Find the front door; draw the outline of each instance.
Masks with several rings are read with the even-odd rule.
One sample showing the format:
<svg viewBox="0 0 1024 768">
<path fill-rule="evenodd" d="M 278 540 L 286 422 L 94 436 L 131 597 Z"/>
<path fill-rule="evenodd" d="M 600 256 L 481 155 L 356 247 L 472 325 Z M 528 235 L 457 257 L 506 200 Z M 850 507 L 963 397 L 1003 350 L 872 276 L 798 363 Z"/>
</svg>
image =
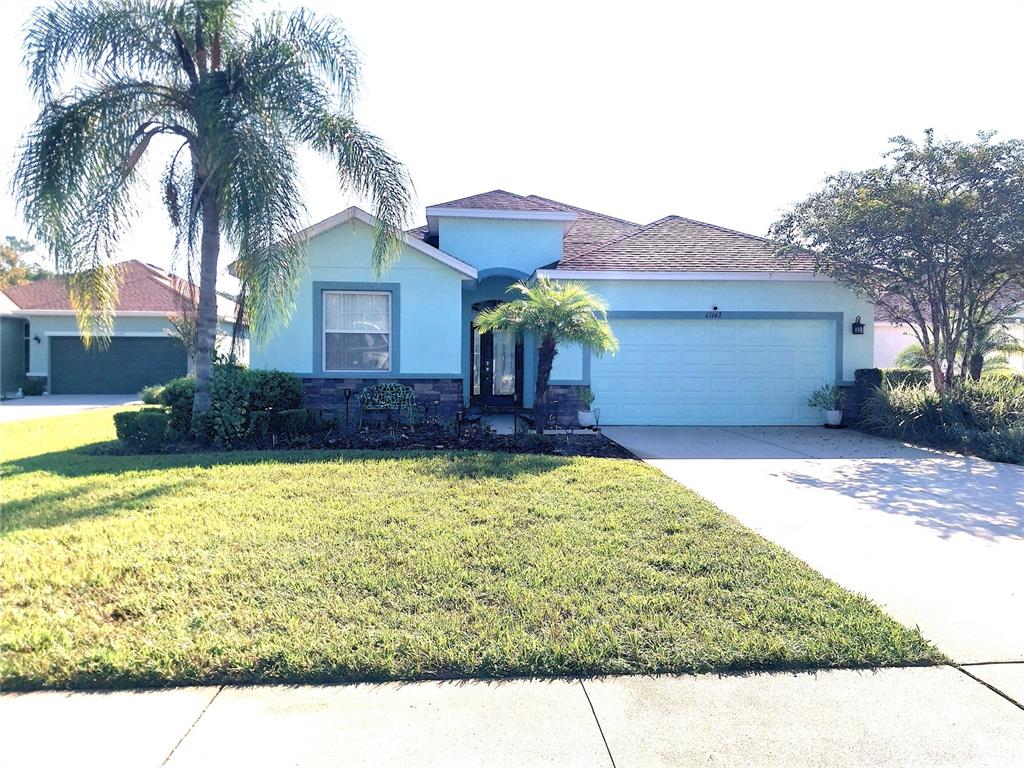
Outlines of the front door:
<svg viewBox="0 0 1024 768">
<path fill-rule="evenodd" d="M 476 327 L 471 327 L 471 404 L 479 406 L 518 406 L 522 405 L 523 380 L 523 341 L 510 331 L 496 331 L 481 334 Z"/>
</svg>

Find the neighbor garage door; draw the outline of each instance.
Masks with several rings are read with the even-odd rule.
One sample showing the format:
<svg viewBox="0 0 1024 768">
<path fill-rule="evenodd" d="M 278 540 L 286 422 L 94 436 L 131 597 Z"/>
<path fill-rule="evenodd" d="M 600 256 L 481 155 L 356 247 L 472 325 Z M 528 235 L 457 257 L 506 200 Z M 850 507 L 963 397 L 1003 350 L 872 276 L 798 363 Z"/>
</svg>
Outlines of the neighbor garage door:
<svg viewBox="0 0 1024 768">
<path fill-rule="evenodd" d="M 833 320 L 626 319 L 610 321 L 620 344 L 619 353 L 592 360 L 591 381 L 604 424 L 667 425 L 781 425 L 821 423 L 821 413 L 806 407 L 807 396 L 816 388 L 835 381 L 835 324 Z"/>
<path fill-rule="evenodd" d="M 136 393 L 144 386 L 162 383 L 187 373 L 187 356 L 180 342 L 170 337 L 113 337 L 106 349 L 94 344 L 87 350 L 78 336 L 54 336 L 49 338 L 50 350 L 49 390 L 54 394 L 125 394 Z"/>
</svg>

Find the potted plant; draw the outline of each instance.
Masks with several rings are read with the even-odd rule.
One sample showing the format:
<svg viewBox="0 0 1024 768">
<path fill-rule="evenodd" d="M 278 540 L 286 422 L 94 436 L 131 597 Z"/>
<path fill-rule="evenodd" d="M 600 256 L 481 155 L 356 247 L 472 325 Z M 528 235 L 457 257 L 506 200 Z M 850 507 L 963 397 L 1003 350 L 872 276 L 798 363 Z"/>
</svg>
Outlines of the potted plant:
<svg viewBox="0 0 1024 768">
<path fill-rule="evenodd" d="M 821 409 L 825 412 L 826 424 L 830 426 L 839 426 L 842 420 L 842 412 L 845 402 L 845 393 L 842 388 L 834 385 L 825 385 L 813 393 L 808 400 L 808 407 Z"/>
<path fill-rule="evenodd" d="M 585 410 L 579 410 L 577 413 L 577 421 L 580 427 L 593 427 L 595 423 L 594 413 L 592 412 L 591 407 L 595 399 L 595 395 L 592 389 L 588 387 L 583 389 L 580 394 L 580 401 L 585 406 Z"/>
</svg>

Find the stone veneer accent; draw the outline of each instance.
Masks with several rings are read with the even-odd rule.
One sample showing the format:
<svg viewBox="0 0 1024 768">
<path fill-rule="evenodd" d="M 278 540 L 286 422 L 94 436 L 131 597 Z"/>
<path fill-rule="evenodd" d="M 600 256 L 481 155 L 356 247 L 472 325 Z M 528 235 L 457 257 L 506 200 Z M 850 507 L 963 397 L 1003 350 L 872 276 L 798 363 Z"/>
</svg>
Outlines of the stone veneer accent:
<svg viewBox="0 0 1024 768">
<path fill-rule="evenodd" d="M 403 384 L 414 389 L 418 403 L 426 409 L 430 417 L 436 416 L 442 421 L 452 420 L 463 404 L 463 379 L 441 378 L 437 379 L 337 378 L 303 378 L 306 406 L 343 412 L 345 408 L 344 389 L 352 389 L 352 396 L 349 401 L 350 417 L 355 420 L 359 417 L 360 409 L 357 395 L 363 388 L 386 381 Z"/>
<path fill-rule="evenodd" d="M 547 401 L 549 409 L 549 419 L 551 414 L 555 414 L 557 422 L 560 426 L 576 425 L 578 419 L 577 415 L 579 411 L 585 409 L 581 396 L 589 387 L 585 385 L 549 385 L 547 389 Z"/>
</svg>

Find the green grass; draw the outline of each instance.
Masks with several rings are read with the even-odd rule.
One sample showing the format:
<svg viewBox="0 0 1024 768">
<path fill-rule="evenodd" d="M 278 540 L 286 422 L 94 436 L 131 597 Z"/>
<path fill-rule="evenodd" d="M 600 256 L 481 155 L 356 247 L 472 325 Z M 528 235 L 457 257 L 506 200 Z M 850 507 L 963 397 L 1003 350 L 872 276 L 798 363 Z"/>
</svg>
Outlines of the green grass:
<svg viewBox="0 0 1024 768">
<path fill-rule="evenodd" d="M 476 676 L 554 675 L 930 663 L 940 657 L 918 634 L 895 623 L 864 598 L 852 595 L 650 467 L 631 461 L 474 453 L 381 454 L 353 452 L 233 453 L 142 457 L 87 455 L 79 446 L 112 438 L 111 410 L 7 425 L 1 429 L 4 510 L 0 543 L 0 683 L 7 689 L 183 684 L 197 682 L 341 681 Z"/>
</svg>

